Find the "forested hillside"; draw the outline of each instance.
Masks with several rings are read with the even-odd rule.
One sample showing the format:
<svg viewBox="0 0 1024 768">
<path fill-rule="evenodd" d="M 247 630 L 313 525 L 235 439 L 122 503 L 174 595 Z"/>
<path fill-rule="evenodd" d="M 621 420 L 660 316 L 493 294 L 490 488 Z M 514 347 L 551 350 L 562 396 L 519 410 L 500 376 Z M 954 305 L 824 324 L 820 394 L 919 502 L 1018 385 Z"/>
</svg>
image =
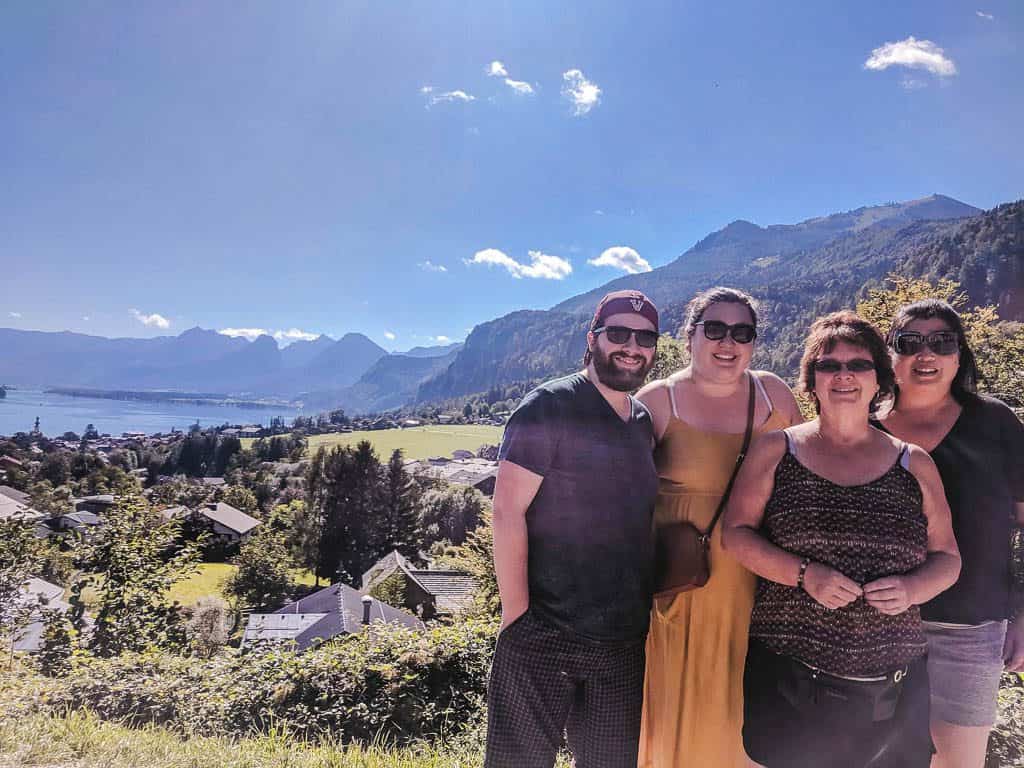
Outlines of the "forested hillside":
<svg viewBox="0 0 1024 768">
<path fill-rule="evenodd" d="M 890 272 L 935 280 L 944 277 L 960 282 L 973 304 L 997 304 L 1003 320 L 1024 320 L 1024 200 L 965 218 L 928 220 L 906 213 L 910 203 L 887 212 L 885 207 L 864 209 L 787 227 L 762 227 L 739 221 L 706 238 L 673 263 L 649 273 L 619 279 L 547 311 L 516 312 L 477 327 L 447 370 L 419 388 L 419 401 L 435 401 L 487 390 L 494 386 L 566 372 L 580 365 L 589 313 L 604 291 L 636 286 L 650 295 L 661 307 L 663 331 L 676 333 L 683 319 L 685 304 L 696 291 L 720 283 L 751 291 L 761 302 L 763 310 L 760 348 L 755 364 L 788 377 L 794 373 L 805 333 L 814 316 L 853 305 Z M 950 215 L 977 210 L 947 198 L 927 198 L 928 205 L 915 211 Z"/>
</svg>

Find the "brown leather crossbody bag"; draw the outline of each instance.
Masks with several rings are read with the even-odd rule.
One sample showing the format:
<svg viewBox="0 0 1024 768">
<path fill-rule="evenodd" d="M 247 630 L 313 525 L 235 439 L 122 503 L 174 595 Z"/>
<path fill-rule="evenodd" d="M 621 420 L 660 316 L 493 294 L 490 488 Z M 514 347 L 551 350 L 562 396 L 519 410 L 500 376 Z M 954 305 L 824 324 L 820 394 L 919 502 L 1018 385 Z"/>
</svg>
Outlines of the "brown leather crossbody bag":
<svg viewBox="0 0 1024 768">
<path fill-rule="evenodd" d="M 728 501 L 734 482 L 748 450 L 752 434 L 755 403 L 755 386 L 753 375 L 748 372 L 749 390 L 747 421 L 741 450 L 737 457 L 733 471 L 707 532 L 701 532 L 692 522 L 677 522 L 657 527 L 655 533 L 655 598 L 667 597 L 704 586 L 710 577 L 710 541 L 711 535 Z"/>
</svg>

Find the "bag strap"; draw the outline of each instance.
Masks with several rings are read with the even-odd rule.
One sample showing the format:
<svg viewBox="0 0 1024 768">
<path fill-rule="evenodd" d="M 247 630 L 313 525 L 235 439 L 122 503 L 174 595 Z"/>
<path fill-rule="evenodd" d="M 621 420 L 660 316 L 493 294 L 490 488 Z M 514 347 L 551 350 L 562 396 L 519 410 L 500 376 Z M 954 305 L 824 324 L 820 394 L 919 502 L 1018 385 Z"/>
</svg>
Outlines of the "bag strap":
<svg viewBox="0 0 1024 768">
<path fill-rule="evenodd" d="M 751 441 L 753 427 L 755 404 L 755 391 L 754 374 L 748 371 L 749 385 L 749 392 L 747 416 L 747 420 L 742 447 L 737 457 L 733 471 L 711 523 L 703 537 L 705 540 L 709 540 L 713 530 L 725 508 L 729 499 L 733 485 L 739 470 L 744 460 Z"/>
</svg>

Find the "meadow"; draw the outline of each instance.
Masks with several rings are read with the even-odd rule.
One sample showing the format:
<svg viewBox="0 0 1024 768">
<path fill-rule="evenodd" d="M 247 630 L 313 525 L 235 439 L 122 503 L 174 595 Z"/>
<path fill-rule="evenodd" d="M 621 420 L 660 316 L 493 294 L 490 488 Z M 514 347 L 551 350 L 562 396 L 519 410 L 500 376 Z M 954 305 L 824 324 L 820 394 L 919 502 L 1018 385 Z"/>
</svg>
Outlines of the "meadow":
<svg viewBox="0 0 1024 768">
<path fill-rule="evenodd" d="M 497 445 L 501 439 L 504 427 L 484 425 L 430 425 L 410 428 L 314 435 L 308 436 L 308 454 L 322 447 L 332 448 L 339 445 L 355 447 L 362 440 L 368 440 L 382 459 L 386 461 L 394 450 L 401 449 L 406 459 L 424 459 L 437 456 L 451 456 L 453 451 L 460 449 L 476 452 L 481 445 L 488 444 Z M 243 447 L 248 448 L 252 446 L 254 438 L 242 439 Z"/>
<path fill-rule="evenodd" d="M 168 602 L 177 602 L 183 606 L 192 606 L 201 598 L 211 596 L 222 597 L 222 586 L 226 578 L 238 569 L 235 565 L 225 562 L 201 563 L 198 571 L 187 578 L 173 584 L 167 595 Z M 313 586 L 315 582 L 313 574 L 306 569 L 292 569 L 291 576 L 295 585 Z M 86 605 L 91 608 L 95 605 L 97 592 L 95 587 L 86 587 L 83 591 L 83 599 Z M 66 591 L 64 599 L 68 599 L 71 591 Z"/>
</svg>

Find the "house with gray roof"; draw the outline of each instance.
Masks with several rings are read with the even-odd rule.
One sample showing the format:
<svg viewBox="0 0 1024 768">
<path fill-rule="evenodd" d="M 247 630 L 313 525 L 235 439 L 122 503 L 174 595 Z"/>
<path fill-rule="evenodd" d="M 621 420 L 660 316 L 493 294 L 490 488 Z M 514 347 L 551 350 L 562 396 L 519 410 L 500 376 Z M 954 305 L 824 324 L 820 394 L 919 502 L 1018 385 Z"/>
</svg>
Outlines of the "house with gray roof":
<svg viewBox="0 0 1024 768">
<path fill-rule="evenodd" d="M 261 525 L 261 521 L 224 502 L 217 502 L 204 504 L 197 509 L 192 516 L 195 521 L 206 526 L 214 538 L 224 544 L 232 544 L 241 543 L 247 540 L 255 528 Z"/>
<path fill-rule="evenodd" d="M 383 624 L 405 627 L 412 630 L 421 630 L 425 627 L 417 617 L 366 595 L 343 584 L 334 584 L 285 606 L 270 614 L 250 614 L 242 641 L 243 648 L 266 642 L 285 643 L 293 646 L 295 650 L 302 651 L 319 643 L 343 636 L 370 630 L 376 625 Z"/>
<path fill-rule="evenodd" d="M 0 494 L 0 520 L 20 520 L 29 523 L 37 522 L 45 519 L 47 515 L 35 510 L 28 505 L 26 496 L 26 501 L 21 501 L 7 494 Z M 14 491 L 15 495 L 19 492 Z"/>
<path fill-rule="evenodd" d="M 0 485 L 0 496 L 5 496 L 27 506 L 30 505 L 30 495 L 6 485 Z"/>
<path fill-rule="evenodd" d="M 18 601 L 32 610 L 28 623 L 24 625 L 14 638 L 13 651 L 32 653 L 39 651 L 42 646 L 42 639 L 45 628 L 42 612 L 46 609 L 55 609 L 67 614 L 71 606 L 62 599 L 65 588 L 34 577 L 22 585 Z"/>
<path fill-rule="evenodd" d="M 402 606 L 425 619 L 456 616 L 472 605 L 478 586 L 473 577 L 461 571 L 448 569 L 418 569 L 397 551 L 393 551 L 379 560 L 362 576 L 362 587 L 364 592 L 370 592 L 392 578 L 401 579 Z"/>
</svg>

